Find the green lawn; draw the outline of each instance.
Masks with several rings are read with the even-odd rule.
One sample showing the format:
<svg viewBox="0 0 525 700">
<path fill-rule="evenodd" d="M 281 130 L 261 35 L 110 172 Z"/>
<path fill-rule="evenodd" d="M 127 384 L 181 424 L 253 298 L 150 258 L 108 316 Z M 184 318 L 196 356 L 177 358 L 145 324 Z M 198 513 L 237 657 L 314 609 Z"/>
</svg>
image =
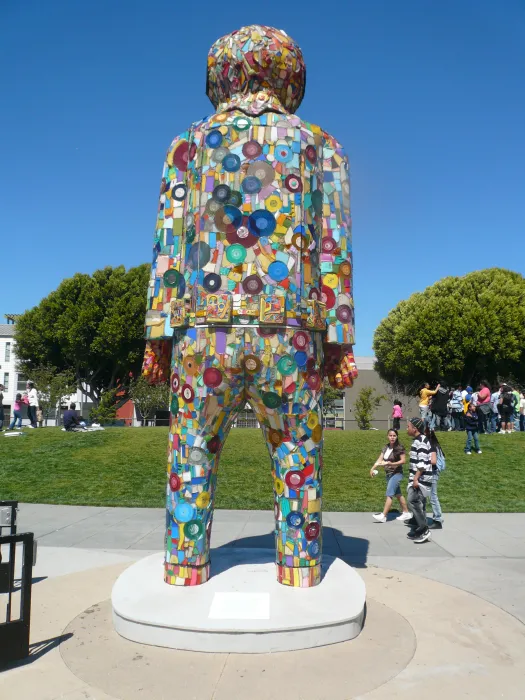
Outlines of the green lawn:
<svg viewBox="0 0 525 700">
<path fill-rule="evenodd" d="M 0 437 L 0 499 L 15 499 L 26 502 L 112 506 L 162 507 L 164 500 L 167 428 L 110 428 L 103 432 L 68 434 L 52 427 L 27 432 L 25 436 L 14 438 Z M 440 483 L 440 497 L 444 510 L 450 512 L 525 512 L 525 434 L 481 436 L 482 455 L 463 455 L 465 434 L 443 434 L 442 443 L 447 456 L 447 468 Z M 384 478 L 369 478 L 369 469 L 385 441 L 385 434 L 378 432 L 354 432 L 326 431 L 324 459 L 324 509 L 338 511 L 379 511 L 384 503 Z M 272 490 L 268 455 L 259 430 L 238 429 L 232 431 L 222 455 L 217 498 L 219 508 L 272 509 Z M 402 440 L 408 447 L 410 439 L 404 434 Z"/>
</svg>

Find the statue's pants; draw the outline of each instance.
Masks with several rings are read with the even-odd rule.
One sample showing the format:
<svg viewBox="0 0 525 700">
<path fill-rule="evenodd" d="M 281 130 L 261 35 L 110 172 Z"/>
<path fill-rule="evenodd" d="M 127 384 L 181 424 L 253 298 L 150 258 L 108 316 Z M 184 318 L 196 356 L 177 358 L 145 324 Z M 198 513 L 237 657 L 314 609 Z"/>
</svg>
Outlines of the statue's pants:
<svg viewBox="0 0 525 700">
<path fill-rule="evenodd" d="M 173 350 L 171 383 L 172 391 L 168 465 L 165 581 L 175 585 L 199 585 L 210 577 L 210 539 L 220 454 L 230 428 L 238 412 L 250 404 L 261 427 L 271 456 L 274 497 L 277 576 L 279 582 L 289 586 L 307 587 L 318 585 L 321 577 L 322 525 L 321 509 L 323 333 L 287 328 L 242 327 L 196 328 L 175 331 Z M 253 457 L 248 449 L 241 469 L 262 469 L 263 465 L 253 464 Z M 242 507 L 244 493 L 238 492 L 233 499 Z"/>
</svg>

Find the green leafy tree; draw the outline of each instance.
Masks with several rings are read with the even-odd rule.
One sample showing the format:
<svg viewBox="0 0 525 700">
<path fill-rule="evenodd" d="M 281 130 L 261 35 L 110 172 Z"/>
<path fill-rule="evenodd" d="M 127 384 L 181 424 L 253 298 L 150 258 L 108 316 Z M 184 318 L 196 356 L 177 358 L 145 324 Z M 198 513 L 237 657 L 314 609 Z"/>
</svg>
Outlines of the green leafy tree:
<svg viewBox="0 0 525 700">
<path fill-rule="evenodd" d="M 140 372 L 144 347 L 143 332 L 146 293 L 150 266 L 142 265 L 128 270 L 122 266 L 98 270 L 91 275 L 79 273 L 61 283 L 57 289 L 41 301 L 39 305 L 21 315 L 16 324 L 15 336 L 21 368 L 28 377 L 37 366 L 53 366 L 60 372 L 72 372 L 78 388 L 83 389 L 97 407 L 103 394 L 120 388 L 111 395 L 121 404 L 127 400 L 127 390 L 131 378 Z"/>
<path fill-rule="evenodd" d="M 336 401 L 341 400 L 344 395 L 344 391 L 339 389 L 334 388 L 329 384 L 328 380 L 325 379 L 323 393 L 323 404 L 322 411 L 324 417 L 336 415 Z"/>
<path fill-rule="evenodd" d="M 519 383 L 525 380 L 525 279 L 521 274 L 500 268 L 492 268 L 471 273 L 461 277 L 447 277 L 397 305 L 379 325 L 374 335 L 374 350 L 377 358 L 376 369 L 384 380 L 389 381 L 396 377 L 407 383 L 444 379 L 473 385 L 481 379 L 486 379 L 493 383 L 504 376 L 514 376 Z"/>
<path fill-rule="evenodd" d="M 145 377 L 139 376 L 137 379 L 132 381 L 130 385 L 129 394 L 135 405 L 142 416 L 142 426 L 146 425 L 148 420 L 152 418 L 157 410 L 167 410 L 169 406 L 169 399 L 170 391 L 169 384 L 153 385 L 149 383 Z"/>
<path fill-rule="evenodd" d="M 32 368 L 29 379 L 34 382 L 37 389 L 39 404 L 42 410 L 46 426 L 49 418 L 56 416 L 57 410 L 64 398 L 70 395 L 76 391 L 76 383 L 75 378 L 72 372 L 67 370 L 59 372 L 55 367 L 47 365 Z"/>
<path fill-rule="evenodd" d="M 373 387 L 365 386 L 360 389 L 354 405 L 354 413 L 359 429 L 364 430 L 369 430 L 372 422 L 375 411 L 380 405 L 382 401 L 388 398 L 384 395 L 379 395 Z"/>
</svg>

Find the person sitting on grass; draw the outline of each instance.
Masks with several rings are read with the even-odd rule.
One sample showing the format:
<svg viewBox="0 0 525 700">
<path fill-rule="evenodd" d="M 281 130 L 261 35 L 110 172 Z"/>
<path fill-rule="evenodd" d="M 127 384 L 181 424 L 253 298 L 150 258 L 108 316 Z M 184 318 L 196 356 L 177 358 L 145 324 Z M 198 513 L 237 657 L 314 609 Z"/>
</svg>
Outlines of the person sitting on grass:
<svg viewBox="0 0 525 700">
<path fill-rule="evenodd" d="M 465 449 L 465 454 L 470 455 L 472 454 L 471 449 L 472 442 L 474 442 L 474 449 L 479 455 L 483 451 L 480 449 L 478 433 L 479 429 L 479 420 L 477 410 L 472 400 L 468 406 L 465 416 L 465 426 L 467 434 L 467 439 Z"/>
<path fill-rule="evenodd" d="M 66 431 L 84 431 L 84 426 L 79 419 L 76 413 L 76 405 L 73 401 L 70 405 L 69 409 L 64 412 L 63 417 L 63 421 L 64 427 Z"/>
<path fill-rule="evenodd" d="M 387 433 L 388 442 L 381 452 L 370 472 L 371 478 L 377 474 L 376 467 L 383 467 L 385 471 L 387 484 L 385 505 L 382 513 L 373 514 L 374 521 L 383 523 L 386 522 L 386 517 L 392 505 L 393 497 L 398 499 L 402 509 L 402 514 L 395 519 L 400 520 L 406 520 L 411 517 L 407 507 L 406 501 L 401 492 L 400 483 L 403 477 L 403 470 L 402 466 L 405 462 L 405 450 L 403 446 L 399 441 L 397 430 L 391 429 Z"/>
</svg>

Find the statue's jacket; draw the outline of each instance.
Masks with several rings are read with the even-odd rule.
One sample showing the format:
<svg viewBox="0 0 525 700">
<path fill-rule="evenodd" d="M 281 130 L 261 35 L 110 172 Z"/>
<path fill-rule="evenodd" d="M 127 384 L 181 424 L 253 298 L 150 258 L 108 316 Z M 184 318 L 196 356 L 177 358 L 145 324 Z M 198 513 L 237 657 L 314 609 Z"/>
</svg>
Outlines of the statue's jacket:
<svg viewBox="0 0 525 700">
<path fill-rule="evenodd" d="M 174 330 L 198 326 L 251 325 L 288 326 L 326 332 L 326 343 L 354 344 L 350 203 L 348 161 L 339 142 L 318 127 L 286 112 L 282 107 L 254 115 L 230 106 L 179 135 L 171 144 L 164 165 L 148 295 L 146 337 L 151 340 L 172 338 Z"/>
</svg>

